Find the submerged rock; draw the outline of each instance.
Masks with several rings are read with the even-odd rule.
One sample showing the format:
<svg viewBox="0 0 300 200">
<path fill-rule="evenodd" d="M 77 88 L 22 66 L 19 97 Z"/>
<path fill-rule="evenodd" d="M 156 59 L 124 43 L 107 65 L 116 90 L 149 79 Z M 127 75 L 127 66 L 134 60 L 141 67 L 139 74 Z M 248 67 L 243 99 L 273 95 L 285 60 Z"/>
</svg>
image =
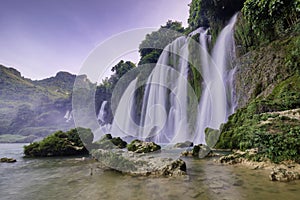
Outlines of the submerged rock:
<svg viewBox="0 0 300 200">
<path fill-rule="evenodd" d="M 0 159 L 0 162 L 2 162 L 5 163 L 3 162 L 8 163 L 13 163 L 17 161 L 15 160 L 17 159 L 4 157 Z"/>
<path fill-rule="evenodd" d="M 180 159 L 174 160 L 175 159 L 166 158 L 154 157 L 150 154 L 138 154 L 131 152 L 125 152 L 121 150 L 108 150 L 98 149 L 93 152 L 92 155 L 101 165 L 101 166 L 106 168 L 115 170 L 125 174 L 136 176 L 154 176 L 173 177 L 186 175 L 186 165 L 184 161 Z"/>
<path fill-rule="evenodd" d="M 134 140 L 129 144 L 127 146 L 128 151 L 131 151 L 137 153 L 147 153 L 157 151 L 161 149 L 161 147 L 153 142 L 146 142 L 142 141 L 135 139 L 137 140 Z"/>
<path fill-rule="evenodd" d="M 186 141 L 182 143 L 176 143 L 174 146 L 174 148 L 183 148 L 192 147 L 193 146 L 193 142 L 187 141 Z"/>
<path fill-rule="evenodd" d="M 272 172 L 270 173 L 269 178 L 272 181 L 274 181 L 287 182 L 300 179 L 300 175 L 299 173 L 294 171 L 290 171 L 286 169 L 282 168 L 274 168 Z"/>
</svg>

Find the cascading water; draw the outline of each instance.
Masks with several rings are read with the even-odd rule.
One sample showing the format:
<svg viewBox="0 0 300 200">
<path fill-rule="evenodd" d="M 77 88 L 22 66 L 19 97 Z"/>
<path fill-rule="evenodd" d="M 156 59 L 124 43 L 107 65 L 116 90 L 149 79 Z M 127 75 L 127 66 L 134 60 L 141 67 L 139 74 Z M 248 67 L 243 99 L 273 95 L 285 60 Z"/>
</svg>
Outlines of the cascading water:
<svg viewBox="0 0 300 200">
<path fill-rule="evenodd" d="M 64 118 L 68 124 L 72 119 L 72 111 L 67 110 L 66 114 L 65 114 Z"/>
<path fill-rule="evenodd" d="M 100 108 L 98 115 L 98 116 L 97 118 L 100 123 L 101 124 L 105 124 L 105 119 L 106 113 L 105 109 L 107 104 L 107 101 L 103 101 Z"/>
<path fill-rule="evenodd" d="M 140 132 L 140 138 L 148 138 L 154 137 L 154 141 L 160 143 L 168 143 L 172 141 L 176 138 L 176 140 L 184 140 L 185 134 L 178 134 L 180 133 L 188 133 L 186 108 L 187 104 L 187 86 L 188 64 L 187 60 L 188 54 L 188 39 L 182 36 L 166 47 L 163 51 L 147 82 L 143 103 L 141 119 L 141 125 L 143 128 Z M 183 59 L 177 55 L 182 55 Z"/>
<path fill-rule="evenodd" d="M 135 105 L 134 92 L 136 90 L 136 86 L 138 79 L 139 78 L 135 78 L 129 85 L 124 92 L 121 99 L 119 103 L 115 114 L 113 124 L 112 122 L 111 133 L 115 136 L 122 137 L 131 136 L 135 136 L 137 135 L 138 127 L 133 119 L 134 119 L 133 115 L 135 114 L 134 105 Z"/>
<path fill-rule="evenodd" d="M 219 128 L 220 124 L 225 122 L 228 116 L 233 113 L 234 109 L 233 86 L 233 80 L 234 69 L 227 67 L 230 63 L 234 48 L 233 29 L 237 16 L 235 15 L 220 34 L 210 56 L 208 48 L 210 37 L 207 30 L 200 28 L 192 33 L 187 37 L 180 37 L 166 47 L 161 54 L 157 63 L 147 81 L 144 94 L 140 120 L 139 124 L 135 124 L 136 115 L 135 106 L 134 92 L 136 88 L 137 78 L 130 83 L 123 95 L 120 101 L 114 117 L 111 132 L 114 136 L 124 137 L 129 135 L 141 139 L 145 139 L 154 141 L 158 143 L 173 143 L 191 140 L 196 144 L 205 144 L 205 128 L 209 127 L 215 129 Z M 189 60 L 190 55 L 189 48 L 191 37 L 199 32 L 201 67 L 201 73 L 203 81 L 201 98 L 198 107 L 198 113 L 195 131 L 191 134 L 190 126 L 188 122 L 188 104 L 190 100 L 188 93 L 188 74 L 190 65 Z"/>
<path fill-rule="evenodd" d="M 234 49 L 233 29 L 237 16 L 236 14 L 230 21 L 229 23 L 221 32 L 212 51 L 212 55 L 209 59 L 207 47 L 207 32 L 200 33 L 200 43 L 202 47 L 201 56 L 202 66 L 201 71 L 203 79 L 201 99 L 198 108 L 198 120 L 195 136 L 194 143 L 201 144 L 206 144 L 205 137 L 205 130 L 207 127 L 215 129 L 219 128 L 220 124 L 225 122 L 228 116 L 234 112 L 234 99 L 232 90 L 233 84 L 232 86 L 234 69 L 229 69 L 228 67 L 232 59 L 232 53 Z"/>
</svg>

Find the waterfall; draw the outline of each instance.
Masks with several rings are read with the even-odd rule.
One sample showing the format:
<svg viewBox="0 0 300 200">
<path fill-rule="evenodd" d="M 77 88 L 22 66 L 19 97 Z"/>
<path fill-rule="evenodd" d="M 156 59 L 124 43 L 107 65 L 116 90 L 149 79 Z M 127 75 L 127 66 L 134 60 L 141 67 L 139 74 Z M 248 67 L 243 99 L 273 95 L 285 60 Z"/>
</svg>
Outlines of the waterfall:
<svg viewBox="0 0 300 200">
<path fill-rule="evenodd" d="M 233 113 L 235 104 L 234 99 L 233 82 L 234 68 L 230 66 L 234 48 L 233 29 L 237 16 L 236 14 L 230 21 L 228 25 L 222 30 L 210 55 L 208 45 L 210 42 L 209 30 L 202 28 L 195 30 L 188 37 L 183 36 L 178 38 L 170 44 L 165 47 L 160 56 L 157 63 L 146 82 L 143 99 L 139 124 L 136 124 L 136 117 L 134 92 L 137 86 L 137 78 L 132 81 L 125 91 L 118 105 L 112 126 L 111 133 L 115 136 L 123 137 L 128 136 L 141 139 L 154 141 L 158 143 L 172 143 L 183 142 L 187 140 L 193 141 L 196 144 L 206 144 L 204 131 L 207 127 L 218 129 L 220 125 L 226 121 L 228 116 Z M 188 94 L 190 86 L 188 80 L 188 76 L 191 64 L 195 65 L 195 62 L 189 60 L 190 54 L 196 52 L 189 52 L 189 46 L 193 40 L 191 37 L 198 33 L 200 46 L 197 42 L 200 49 L 200 72 L 202 76 L 202 91 L 200 101 L 197 108 L 193 109 L 198 111 L 197 116 L 196 127 L 190 126 L 191 112 L 191 99 L 195 97 Z"/>
<path fill-rule="evenodd" d="M 101 124 L 105 124 L 106 111 L 105 110 L 107 103 L 107 101 L 103 101 L 100 108 L 98 115 L 98 116 L 97 118 L 100 123 Z"/>
<path fill-rule="evenodd" d="M 68 111 L 67 109 L 65 116 L 64 114 L 64 119 L 68 120 L 70 113 L 69 109 Z"/>
<path fill-rule="evenodd" d="M 135 104 L 134 93 L 136 89 L 136 86 L 138 78 L 135 78 L 128 86 L 122 96 L 115 113 L 114 118 L 111 129 L 111 133 L 115 136 L 122 137 L 131 136 L 136 137 L 138 129 L 138 125 L 136 124 L 134 120 L 135 116 L 135 111 L 134 107 Z"/>
<path fill-rule="evenodd" d="M 64 114 L 64 118 L 68 124 L 72 119 L 74 117 L 72 115 L 72 111 L 67 110 L 65 116 Z"/>
<path fill-rule="evenodd" d="M 201 55 L 202 69 L 201 73 L 203 78 L 201 99 L 198 108 L 197 128 L 196 129 L 194 143 L 201 144 L 206 144 L 205 137 L 205 130 L 207 127 L 215 129 L 219 129 L 220 124 L 226 122 L 228 116 L 233 113 L 234 109 L 233 87 L 233 79 L 234 69 L 230 69 L 229 66 L 232 59 L 232 53 L 234 49 L 233 28 L 237 18 L 236 14 L 230 21 L 229 23 L 221 32 L 212 51 L 212 57 L 208 58 L 207 39 L 207 32 L 200 33 L 200 44 L 202 48 Z"/>
<path fill-rule="evenodd" d="M 188 132 L 186 111 L 187 101 L 187 88 L 188 62 L 187 60 L 188 56 L 188 38 L 183 36 L 178 38 L 164 49 L 160 57 L 147 82 L 143 102 L 141 120 L 140 124 L 142 128 L 139 135 L 140 138 L 154 138 L 153 141 L 160 143 L 169 143 L 175 139 L 178 140 L 184 139 L 185 134 L 181 134 Z M 179 55 L 186 58 L 187 59 L 182 59 Z"/>
</svg>

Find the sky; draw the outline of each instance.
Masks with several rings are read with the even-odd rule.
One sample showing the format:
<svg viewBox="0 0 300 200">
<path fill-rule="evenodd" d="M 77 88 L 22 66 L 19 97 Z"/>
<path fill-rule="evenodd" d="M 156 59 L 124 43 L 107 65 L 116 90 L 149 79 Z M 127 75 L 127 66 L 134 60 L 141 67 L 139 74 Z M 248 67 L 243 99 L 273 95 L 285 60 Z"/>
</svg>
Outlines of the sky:
<svg viewBox="0 0 300 200">
<path fill-rule="evenodd" d="M 192 0 L 81 0 L 0 0 L 0 64 L 9 67 L 15 68 L 21 72 L 22 76 L 36 80 L 53 76 L 59 71 L 67 71 L 74 74 L 78 74 L 82 65 L 88 57 L 91 52 L 100 44 L 117 34 L 134 29 L 149 27 L 158 28 L 169 20 L 181 21 L 186 28 L 189 11 L 189 4 Z M 138 53 L 134 52 L 123 59 L 130 59 L 134 62 L 138 61 Z"/>
</svg>

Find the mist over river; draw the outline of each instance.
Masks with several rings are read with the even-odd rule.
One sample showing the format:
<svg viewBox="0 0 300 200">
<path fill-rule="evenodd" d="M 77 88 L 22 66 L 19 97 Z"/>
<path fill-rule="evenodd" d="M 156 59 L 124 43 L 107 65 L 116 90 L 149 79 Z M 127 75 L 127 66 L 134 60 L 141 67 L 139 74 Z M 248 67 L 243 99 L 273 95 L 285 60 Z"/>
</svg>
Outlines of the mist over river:
<svg viewBox="0 0 300 200">
<path fill-rule="evenodd" d="M 23 146 L 26 144 L 0 144 L 0 157 L 12 157 L 18 160 L 16 163 L 0 163 L 0 200 L 34 200 L 49 199 L 62 200 L 69 199 L 104 200 L 109 199 L 113 200 L 124 199 L 136 200 L 141 199 L 172 199 L 176 200 L 187 199 L 260 199 L 298 199 L 300 194 L 299 186 L 299 182 L 282 183 L 276 182 L 272 182 L 268 180 L 268 172 L 263 170 L 251 170 L 246 168 L 233 166 L 222 166 L 216 163 L 211 159 L 205 159 L 201 160 L 184 158 L 187 164 L 187 170 L 188 176 L 183 178 L 163 178 L 133 177 L 112 171 L 105 171 L 97 167 L 97 163 L 90 160 L 77 157 L 57 158 L 41 158 L 37 159 L 29 158 L 23 158 Z M 167 157 L 179 155 L 180 150 L 162 150 L 161 155 Z"/>
</svg>

